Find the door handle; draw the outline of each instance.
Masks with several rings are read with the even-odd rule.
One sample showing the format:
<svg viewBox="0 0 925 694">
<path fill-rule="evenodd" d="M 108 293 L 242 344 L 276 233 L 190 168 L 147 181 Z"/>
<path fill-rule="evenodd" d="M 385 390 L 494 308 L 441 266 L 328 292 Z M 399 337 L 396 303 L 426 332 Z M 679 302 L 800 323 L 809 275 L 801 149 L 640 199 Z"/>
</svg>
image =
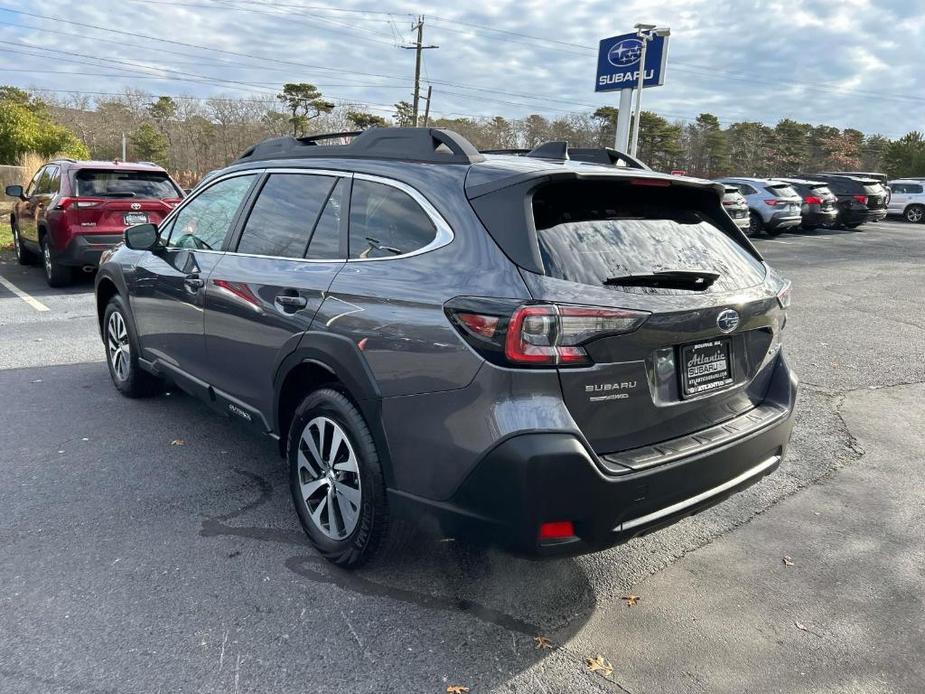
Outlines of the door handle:
<svg viewBox="0 0 925 694">
<path fill-rule="evenodd" d="M 203 288 L 205 284 L 204 280 L 196 276 L 189 276 L 184 279 L 184 283 L 188 290 L 194 293 Z"/>
<path fill-rule="evenodd" d="M 275 302 L 281 306 L 285 310 L 294 311 L 307 307 L 307 298 L 297 295 L 280 294 L 275 297 Z"/>
</svg>

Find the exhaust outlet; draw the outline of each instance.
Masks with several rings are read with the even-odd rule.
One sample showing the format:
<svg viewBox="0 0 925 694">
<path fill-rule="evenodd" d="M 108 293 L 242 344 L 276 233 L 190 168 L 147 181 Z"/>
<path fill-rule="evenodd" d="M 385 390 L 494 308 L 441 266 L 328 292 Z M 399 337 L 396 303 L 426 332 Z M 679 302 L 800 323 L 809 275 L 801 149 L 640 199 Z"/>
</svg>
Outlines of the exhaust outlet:
<svg viewBox="0 0 925 694">
<path fill-rule="evenodd" d="M 82 267 L 82 271 L 88 273 L 89 273 L 93 272 L 97 270 L 97 266 L 91 265 L 86 265 Z"/>
</svg>

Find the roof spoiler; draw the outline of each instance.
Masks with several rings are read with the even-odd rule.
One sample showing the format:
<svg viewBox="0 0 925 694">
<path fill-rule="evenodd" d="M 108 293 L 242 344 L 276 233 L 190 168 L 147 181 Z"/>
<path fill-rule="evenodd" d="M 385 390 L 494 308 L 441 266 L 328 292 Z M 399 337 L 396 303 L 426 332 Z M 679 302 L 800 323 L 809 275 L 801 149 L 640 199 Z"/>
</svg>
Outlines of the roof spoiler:
<svg viewBox="0 0 925 694">
<path fill-rule="evenodd" d="M 454 131 L 438 128 L 387 128 L 329 133 L 299 138 L 289 136 L 268 139 L 248 149 L 238 158 L 238 162 L 293 158 L 354 158 L 400 160 L 442 164 L 474 164 L 485 159 L 469 141 Z M 346 140 L 347 144 L 322 144 L 328 140 Z"/>
<path fill-rule="evenodd" d="M 569 148 L 567 141 L 550 141 L 539 145 L 532 149 L 497 149 L 479 150 L 483 154 L 506 154 L 558 161 L 572 160 L 609 166 L 619 166 L 621 161 L 625 167 L 646 170 L 652 169 L 636 158 L 621 151 L 611 148 Z"/>
</svg>

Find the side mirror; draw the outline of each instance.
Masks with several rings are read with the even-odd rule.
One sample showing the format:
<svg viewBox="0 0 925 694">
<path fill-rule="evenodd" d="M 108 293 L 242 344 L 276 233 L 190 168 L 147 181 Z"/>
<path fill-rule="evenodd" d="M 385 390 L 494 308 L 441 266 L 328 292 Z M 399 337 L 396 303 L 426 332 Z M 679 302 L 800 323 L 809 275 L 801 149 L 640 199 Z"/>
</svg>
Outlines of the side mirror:
<svg viewBox="0 0 925 694">
<path fill-rule="evenodd" d="M 124 234 L 125 245 L 130 249 L 139 250 L 152 250 L 158 245 L 158 230 L 156 224 L 147 223 L 131 226 L 125 229 Z"/>
<path fill-rule="evenodd" d="M 25 199 L 23 188 L 21 185 L 10 185 L 5 187 L 5 193 L 7 196 L 24 200 Z"/>
</svg>

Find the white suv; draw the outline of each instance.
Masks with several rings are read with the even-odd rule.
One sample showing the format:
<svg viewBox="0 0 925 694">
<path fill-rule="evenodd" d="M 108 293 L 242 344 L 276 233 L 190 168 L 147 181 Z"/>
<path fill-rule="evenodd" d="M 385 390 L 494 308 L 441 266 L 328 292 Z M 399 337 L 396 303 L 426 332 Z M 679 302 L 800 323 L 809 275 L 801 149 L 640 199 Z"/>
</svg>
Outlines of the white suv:
<svg viewBox="0 0 925 694">
<path fill-rule="evenodd" d="M 889 185 L 893 193 L 888 204 L 888 213 L 892 215 L 902 215 L 907 221 L 915 223 L 925 223 L 925 179 L 900 179 L 891 181 Z"/>
</svg>

